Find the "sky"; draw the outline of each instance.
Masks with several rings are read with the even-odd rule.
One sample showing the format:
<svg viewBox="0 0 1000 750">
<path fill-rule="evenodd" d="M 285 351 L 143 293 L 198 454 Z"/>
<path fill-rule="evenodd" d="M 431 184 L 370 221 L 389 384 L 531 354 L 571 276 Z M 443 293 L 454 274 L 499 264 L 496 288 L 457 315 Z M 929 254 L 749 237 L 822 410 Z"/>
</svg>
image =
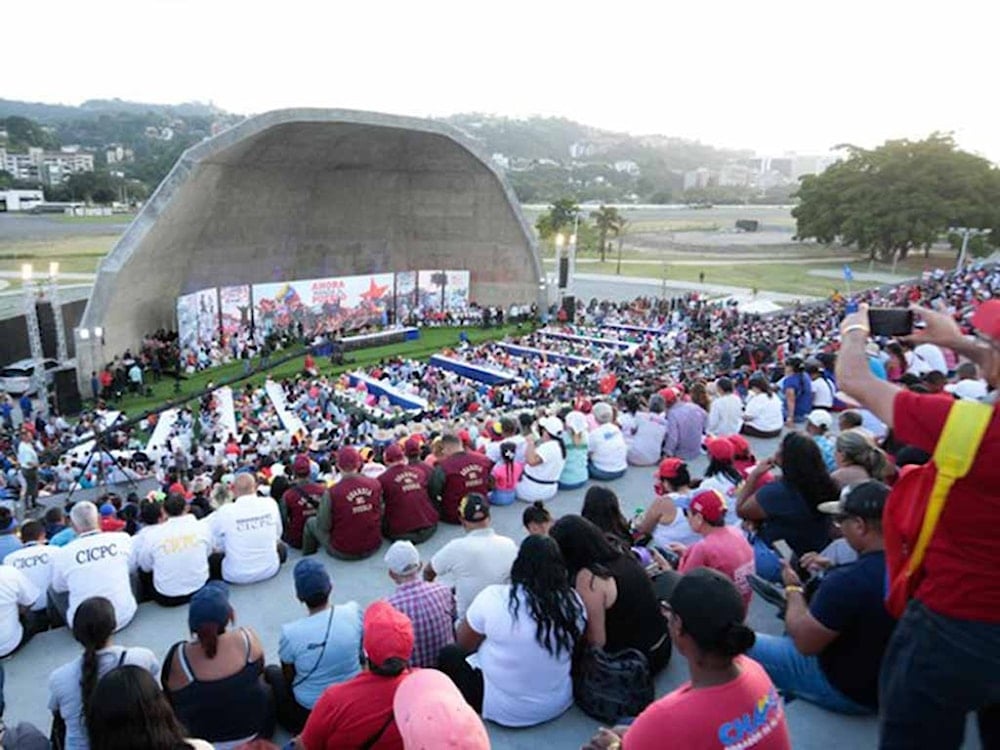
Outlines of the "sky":
<svg viewBox="0 0 1000 750">
<path fill-rule="evenodd" d="M 73 104 L 96 97 L 163 103 L 210 101 L 229 111 L 248 114 L 295 106 L 359 109 L 418 116 L 479 112 L 510 116 L 559 116 L 609 130 L 686 137 L 716 146 L 748 148 L 764 154 L 823 153 L 840 142 L 872 147 L 890 138 L 922 138 L 936 130 L 953 132 L 960 146 L 1000 163 L 1000 127 L 995 127 L 995 40 L 1000 4 L 983 1 L 881 0 L 643 1 L 506 0 L 502 2 L 298 0 L 272 2 L 219 0 L 48 0 L 44 19 L 29 20 L 31 5 L 20 5 L 18 25 L 33 32 L 4 34 L 5 75 L 0 84 L 0 98 Z"/>
</svg>

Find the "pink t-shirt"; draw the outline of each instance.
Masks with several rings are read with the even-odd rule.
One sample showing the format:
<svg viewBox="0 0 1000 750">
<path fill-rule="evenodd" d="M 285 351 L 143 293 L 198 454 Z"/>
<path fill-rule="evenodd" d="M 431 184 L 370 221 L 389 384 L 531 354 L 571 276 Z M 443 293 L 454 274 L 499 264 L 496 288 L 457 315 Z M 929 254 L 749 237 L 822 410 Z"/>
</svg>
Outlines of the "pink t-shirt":
<svg viewBox="0 0 1000 750">
<path fill-rule="evenodd" d="M 494 466 L 491 472 L 494 482 L 495 489 L 504 490 L 514 490 L 523 472 L 524 464 L 520 462 L 516 461 L 509 465 L 499 460 Z"/>
<path fill-rule="evenodd" d="M 697 567 L 707 567 L 723 573 L 733 581 L 743 598 L 745 606 L 749 604 L 753 592 L 746 577 L 755 571 L 753 549 L 739 529 L 729 526 L 723 526 L 708 533 L 704 538 L 687 549 L 682 556 L 678 569 L 681 574 Z"/>
<path fill-rule="evenodd" d="M 649 706 L 626 732 L 623 742 L 623 750 L 659 750 L 665 746 L 665 738 L 669 738 L 669 746 L 689 750 L 725 750 L 729 749 L 790 750 L 791 745 L 782 701 L 766 672 L 758 663 L 745 656 L 738 656 L 734 661 L 741 670 L 740 677 L 728 683 L 708 688 L 694 689 L 687 683 Z"/>
</svg>

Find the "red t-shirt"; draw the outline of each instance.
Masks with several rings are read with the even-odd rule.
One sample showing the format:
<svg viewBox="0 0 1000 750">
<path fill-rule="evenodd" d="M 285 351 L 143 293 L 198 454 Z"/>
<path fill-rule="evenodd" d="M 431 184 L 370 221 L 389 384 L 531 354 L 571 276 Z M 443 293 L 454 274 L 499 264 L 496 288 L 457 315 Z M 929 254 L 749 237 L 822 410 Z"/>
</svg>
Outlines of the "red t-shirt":
<svg viewBox="0 0 1000 750">
<path fill-rule="evenodd" d="M 734 527 L 724 526 L 707 534 L 704 538 L 688 548 L 684 553 L 679 564 L 678 572 L 683 573 L 697 567 L 707 567 L 723 573 L 733 581 L 743 598 L 745 606 L 749 606 L 752 593 L 747 576 L 755 571 L 754 562 L 754 551 L 742 533 Z"/>
<path fill-rule="evenodd" d="M 455 453 L 438 463 L 445 475 L 445 482 L 441 500 L 441 519 L 449 523 L 459 523 L 458 509 L 464 495 L 475 492 L 488 496 L 489 488 L 489 477 L 493 462 L 482 454 L 462 451 Z"/>
<path fill-rule="evenodd" d="M 378 480 L 360 475 L 347 475 L 329 491 L 332 518 L 331 545 L 336 551 L 349 555 L 362 555 L 370 553 L 381 545 L 382 488 Z"/>
<path fill-rule="evenodd" d="M 654 703 L 642 712 L 626 733 L 623 742 L 623 750 L 659 750 L 666 745 L 687 750 L 724 750 L 731 748 L 766 750 L 790 750 L 791 745 L 782 701 L 766 672 L 758 663 L 743 655 L 734 660 L 741 670 L 740 676 L 727 684 L 693 690 L 688 682 Z"/>
<path fill-rule="evenodd" d="M 914 596 L 933 611 L 954 618 L 1000 623 L 1000 550 L 995 533 L 996 519 L 1000 517 L 1000 495 L 996 491 L 1000 478 L 1000 419 L 995 412 L 985 435 L 969 475 L 954 484 L 924 558 L 924 576 Z M 950 396 L 917 394 L 900 390 L 894 401 L 893 427 L 895 436 L 903 442 L 932 454 L 954 401 Z"/>
<path fill-rule="evenodd" d="M 427 489 L 428 476 L 424 470 L 415 466 L 401 464 L 390 467 L 377 478 L 382 487 L 385 504 L 385 517 L 388 536 L 392 537 L 432 526 L 438 522 L 438 513 L 431 503 Z"/>
<path fill-rule="evenodd" d="M 300 736 L 306 750 L 357 750 L 373 739 L 386 723 L 392 711 L 394 695 L 399 684 L 410 672 L 405 672 L 396 677 L 386 677 L 364 672 L 349 681 L 327 688 L 315 704 Z M 396 724 L 393 720 L 388 725 L 377 742 L 371 746 L 373 750 L 403 750 L 403 744 Z"/>
</svg>

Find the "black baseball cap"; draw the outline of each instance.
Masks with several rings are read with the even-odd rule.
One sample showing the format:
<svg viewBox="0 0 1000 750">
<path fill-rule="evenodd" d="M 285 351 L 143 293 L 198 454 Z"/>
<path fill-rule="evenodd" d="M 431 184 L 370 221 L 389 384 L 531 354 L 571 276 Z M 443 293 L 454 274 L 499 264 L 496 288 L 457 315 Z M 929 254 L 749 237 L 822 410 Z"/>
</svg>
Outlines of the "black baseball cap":
<svg viewBox="0 0 1000 750">
<path fill-rule="evenodd" d="M 731 579 L 714 569 L 698 567 L 680 577 L 669 596 L 669 604 L 672 611 L 681 619 L 684 632 L 691 636 L 700 647 L 709 649 L 717 645 L 726 635 L 731 628 L 743 624 L 746 614 L 744 602 Z"/>
<path fill-rule="evenodd" d="M 479 493 L 470 493 L 463 498 L 459 507 L 459 512 L 462 519 L 467 522 L 473 523 L 482 521 L 490 517 L 490 506 L 489 502 L 485 496 Z"/>
<path fill-rule="evenodd" d="M 819 511 L 826 514 L 841 516 L 859 517 L 867 519 L 881 519 L 890 488 L 886 485 L 875 480 L 869 480 L 844 488 L 840 500 L 822 503 L 818 507 Z"/>
</svg>

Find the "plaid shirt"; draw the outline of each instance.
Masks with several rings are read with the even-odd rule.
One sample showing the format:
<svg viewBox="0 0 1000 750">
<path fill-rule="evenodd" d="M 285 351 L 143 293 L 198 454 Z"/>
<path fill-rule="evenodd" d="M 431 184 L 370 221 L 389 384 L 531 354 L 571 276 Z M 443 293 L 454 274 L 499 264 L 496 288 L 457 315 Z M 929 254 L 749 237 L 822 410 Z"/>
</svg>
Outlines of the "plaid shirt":
<svg viewBox="0 0 1000 750">
<path fill-rule="evenodd" d="M 432 668 L 436 666 L 440 650 L 445 646 L 454 643 L 454 624 L 456 613 L 456 607 L 452 589 L 442 584 L 417 580 L 400 584 L 395 593 L 388 597 L 388 601 L 394 608 L 408 616 L 413 624 L 415 640 L 411 667 Z"/>
</svg>

